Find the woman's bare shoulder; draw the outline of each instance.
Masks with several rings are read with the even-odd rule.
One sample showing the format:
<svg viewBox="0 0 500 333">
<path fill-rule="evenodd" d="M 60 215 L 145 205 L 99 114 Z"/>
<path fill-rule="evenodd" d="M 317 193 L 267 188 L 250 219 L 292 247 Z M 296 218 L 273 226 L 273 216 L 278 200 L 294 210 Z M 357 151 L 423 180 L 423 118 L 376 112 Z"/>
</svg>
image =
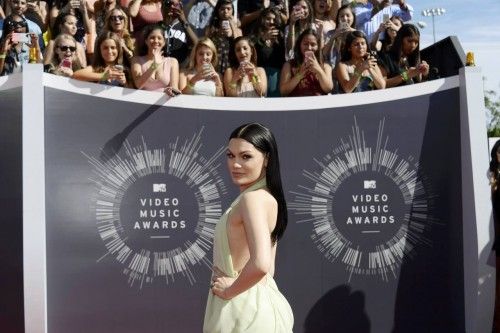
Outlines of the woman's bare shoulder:
<svg viewBox="0 0 500 333">
<path fill-rule="evenodd" d="M 266 207 L 271 209 L 277 206 L 277 201 L 269 191 L 265 189 L 259 189 L 250 192 L 244 193 L 241 198 L 240 201 L 242 207 L 247 207 L 252 208 L 258 206 L 262 208 Z"/>
</svg>

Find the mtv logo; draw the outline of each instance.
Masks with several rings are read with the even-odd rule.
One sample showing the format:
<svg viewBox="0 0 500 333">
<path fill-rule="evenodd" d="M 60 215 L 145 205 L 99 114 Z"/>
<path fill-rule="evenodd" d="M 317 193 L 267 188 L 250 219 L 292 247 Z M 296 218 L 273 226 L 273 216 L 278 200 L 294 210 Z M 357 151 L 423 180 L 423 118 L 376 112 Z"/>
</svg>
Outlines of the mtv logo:
<svg viewBox="0 0 500 333">
<path fill-rule="evenodd" d="M 376 189 L 376 180 L 364 180 L 364 189 Z"/>
<path fill-rule="evenodd" d="M 166 184 L 153 184 L 153 192 L 166 192 Z"/>
</svg>

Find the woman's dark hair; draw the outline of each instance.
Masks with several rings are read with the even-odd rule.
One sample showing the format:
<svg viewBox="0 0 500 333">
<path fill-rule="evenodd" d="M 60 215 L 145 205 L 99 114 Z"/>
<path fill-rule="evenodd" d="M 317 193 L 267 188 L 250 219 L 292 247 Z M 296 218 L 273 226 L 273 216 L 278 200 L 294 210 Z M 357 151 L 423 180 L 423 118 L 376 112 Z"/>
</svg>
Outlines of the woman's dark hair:
<svg viewBox="0 0 500 333">
<path fill-rule="evenodd" d="M 397 34 L 389 52 L 389 53 L 393 60 L 400 61 L 404 55 L 402 50 L 403 46 L 403 39 L 406 37 L 418 37 L 420 41 L 420 34 L 418 29 L 415 25 L 411 24 L 404 24 L 400 29 Z M 417 47 L 411 54 L 407 56 L 408 66 L 413 67 L 417 66 L 420 62 L 420 53 L 419 49 L 420 43 Z"/>
<path fill-rule="evenodd" d="M 61 26 L 66 22 L 66 18 L 69 16 L 73 16 L 74 17 L 78 20 L 77 16 L 72 14 L 68 12 L 61 12 L 56 18 L 54 22 L 54 25 L 52 33 L 53 33 L 53 38 L 57 37 L 61 32 Z"/>
<path fill-rule="evenodd" d="M 356 29 L 356 16 L 354 11 L 353 10 L 351 5 L 349 4 L 347 4 L 342 6 L 338 9 L 336 18 L 335 19 L 336 27 L 338 27 L 340 22 L 339 21 L 340 13 L 345 9 L 349 9 L 351 12 L 353 16 L 353 22 L 350 27 Z"/>
<path fill-rule="evenodd" d="M 209 26 L 212 27 L 219 29 L 221 25 L 221 21 L 219 17 L 219 9 L 224 5 L 231 5 L 231 7 L 233 12 L 233 16 L 234 18 L 236 14 L 234 8 L 233 2 L 230 0 L 219 0 L 216 5 L 213 11 L 213 12 Z"/>
<path fill-rule="evenodd" d="M 165 33 L 166 31 L 164 27 L 161 23 L 159 23 L 151 24 L 144 27 L 142 31 L 143 37 L 142 42 L 141 40 L 141 45 L 139 45 L 138 55 L 140 56 L 144 56 L 148 54 L 148 47 L 146 43 L 148 37 L 152 32 L 156 30 L 160 30 L 165 39 L 164 53 L 164 55 L 166 55 L 166 51 L 165 49 L 168 45 L 168 41 L 165 37 Z"/>
<path fill-rule="evenodd" d="M 260 14 L 258 20 L 258 24 L 254 25 L 253 33 L 256 37 L 257 38 L 259 37 L 261 32 L 263 32 L 265 28 L 264 22 L 266 18 L 267 15 L 271 14 L 275 15 L 275 26 L 278 30 L 281 38 L 284 30 L 281 15 L 279 9 L 276 7 L 269 7 L 264 9 L 263 9 Z"/>
<path fill-rule="evenodd" d="M 366 35 L 361 31 L 355 30 L 357 31 L 352 31 L 347 33 L 345 40 L 342 46 L 341 58 L 343 62 L 348 61 L 352 58 L 352 55 L 349 49 L 354 41 L 358 38 L 362 38 L 365 40 L 367 48 L 367 53 L 371 52 L 370 51 L 370 46 L 367 39 Z"/>
<path fill-rule="evenodd" d="M 497 140 L 491 150 L 491 158 L 490 163 L 489 170 L 494 173 L 495 179 L 498 177 L 498 172 L 500 165 L 500 164 L 498 161 L 497 154 L 497 150 L 500 151 L 500 140 Z"/>
<path fill-rule="evenodd" d="M 23 24 L 23 25 L 27 30 L 28 28 L 28 24 L 25 18 L 20 15 L 13 13 L 4 18 L 2 29 L 3 33 L 3 36 L 5 36 L 9 33 L 15 29 L 14 24 L 15 18 L 20 19 L 22 20 Z"/>
<path fill-rule="evenodd" d="M 287 208 L 281 181 L 280 169 L 277 145 L 273 134 L 268 128 L 258 123 L 250 123 L 242 125 L 234 130 L 230 135 L 229 140 L 235 138 L 242 139 L 250 143 L 267 157 L 266 178 L 266 184 L 272 196 L 277 200 L 278 206 L 277 222 L 275 227 L 271 234 L 271 240 L 274 245 L 282 236 L 287 226 Z"/>
<path fill-rule="evenodd" d="M 101 45 L 104 41 L 109 39 L 114 41 L 116 45 L 118 54 L 114 64 L 123 65 L 123 50 L 120 41 L 120 37 L 116 34 L 112 32 L 105 31 L 99 35 L 96 42 L 96 46 L 94 54 L 92 66 L 93 66 L 95 72 L 99 73 L 104 71 L 107 66 L 102 55 L 101 49 Z"/>
<path fill-rule="evenodd" d="M 257 53 L 254 44 L 250 38 L 251 37 L 245 36 L 240 36 L 235 39 L 232 43 L 231 47 L 229 51 L 229 62 L 231 67 L 234 68 L 238 68 L 240 64 L 237 58 L 235 49 L 238 42 L 243 41 L 247 41 L 251 49 L 252 53 L 250 61 L 254 66 L 257 66 Z"/>
<path fill-rule="evenodd" d="M 385 33 L 385 38 L 381 40 L 381 51 L 385 51 L 384 52 L 388 50 L 394 41 L 395 40 L 391 40 L 391 39 L 387 33 Z M 389 19 L 392 21 L 396 20 L 400 22 L 401 26 L 405 25 L 401 17 L 399 16 L 393 16 Z M 387 31 L 387 29 L 384 30 Z"/>
<path fill-rule="evenodd" d="M 308 0 L 297 0 L 292 3 L 294 4 L 289 6 L 289 10 L 292 10 L 293 8 L 298 2 L 303 1 L 305 2 L 308 9 L 307 25 L 306 29 L 311 28 L 313 25 L 315 19 L 314 16 L 314 9 L 310 1 Z M 297 20 L 294 26 L 299 28 L 301 26 L 297 26 L 301 23 L 298 22 L 301 20 Z M 300 30 L 295 30 L 296 32 Z"/>
<path fill-rule="evenodd" d="M 315 30 L 308 28 L 301 33 L 297 39 L 297 40 L 294 46 L 294 63 L 295 63 L 300 66 L 304 61 L 304 56 L 301 51 L 301 45 L 302 41 L 305 37 L 309 35 L 313 35 L 316 39 L 318 44 L 318 48 L 315 53 L 315 56 L 318 61 L 320 65 L 323 65 L 323 55 L 320 49 L 320 38 Z"/>
</svg>

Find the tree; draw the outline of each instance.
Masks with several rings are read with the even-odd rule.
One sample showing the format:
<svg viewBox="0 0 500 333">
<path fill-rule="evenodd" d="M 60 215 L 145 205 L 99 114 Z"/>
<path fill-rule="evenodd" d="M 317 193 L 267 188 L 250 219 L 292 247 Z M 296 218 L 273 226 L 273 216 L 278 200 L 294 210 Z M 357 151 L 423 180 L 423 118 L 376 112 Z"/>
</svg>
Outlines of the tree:
<svg viewBox="0 0 500 333">
<path fill-rule="evenodd" d="M 488 125 L 487 125 L 488 137 L 500 137 L 500 95 L 496 91 L 492 90 L 484 90 L 484 101 L 487 112 Z"/>
</svg>

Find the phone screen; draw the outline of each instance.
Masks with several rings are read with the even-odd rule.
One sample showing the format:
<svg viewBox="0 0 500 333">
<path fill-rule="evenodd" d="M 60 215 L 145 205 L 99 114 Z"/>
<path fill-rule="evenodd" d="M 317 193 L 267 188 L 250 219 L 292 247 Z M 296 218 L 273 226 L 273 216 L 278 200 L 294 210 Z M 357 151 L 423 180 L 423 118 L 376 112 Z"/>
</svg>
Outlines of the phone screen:
<svg viewBox="0 0 500 333">
<path fill-rule="evenodd" d="M 72 66 L 72 62 L 70 58 L 64 58 L 62 61 L 60 66 L 62 67 L 71 68 Z"/>
<path fill-rule="evenodd" d="M 30 34 L 28 33 L 13 33 L 12 37 L 12 41 L 16 43 L 26 43 L 26 44 L 30 43 Z"/>
</svg>

